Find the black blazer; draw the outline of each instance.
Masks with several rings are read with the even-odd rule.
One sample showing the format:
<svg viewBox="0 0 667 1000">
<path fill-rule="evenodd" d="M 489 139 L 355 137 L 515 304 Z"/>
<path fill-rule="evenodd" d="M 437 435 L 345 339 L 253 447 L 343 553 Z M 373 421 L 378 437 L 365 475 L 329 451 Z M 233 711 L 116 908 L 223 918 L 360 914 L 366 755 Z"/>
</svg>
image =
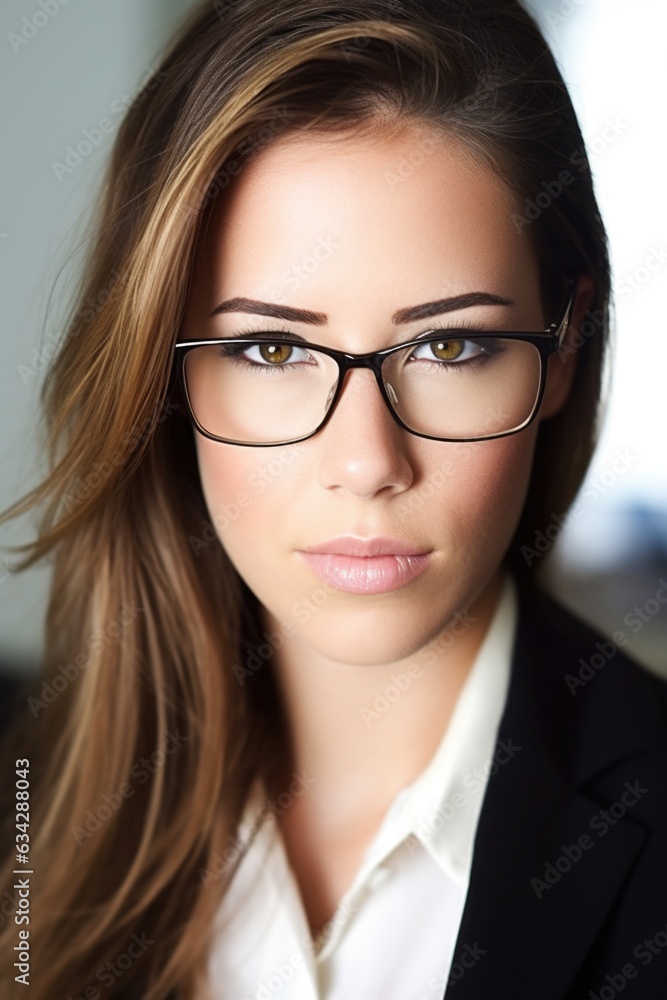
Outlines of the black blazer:
<svg viewBox="0 0 667 1000">
<path fill-rule="evenodd" d="M 449 979 L 441 996 L 449 1000 L 641 1000 L 667 999 L 667 682 L 639 665 L 608 640 L 542 592 L 523 584 L 519 588 L 519 618 L 508 695 L 497 736 L 509 749 L 500 749 L 489 778 L 476 833 L 470 883 Z"/>
<path fill-rule="evenodd" d="M 607 639 L 536 588 L 519 583 L 519 612 L 508 694 L 476 834 L 470 883 L 448 983 L 432 983 L 428 996 L 436 1000 L 610 1000 L 665 1000 L 667 996 L 667 683 L 636 663 Z M 126 996 L 139 999 L 144 991 L 137 982 Z M 409 964 L 410 955 L 391 957 Z M 416 973 L 415 997 L 422 989 Z M 386 961 L 380 954 L 368 961 Z M 414 917 L 427 921 L 427 912 Z"/>
</svg>

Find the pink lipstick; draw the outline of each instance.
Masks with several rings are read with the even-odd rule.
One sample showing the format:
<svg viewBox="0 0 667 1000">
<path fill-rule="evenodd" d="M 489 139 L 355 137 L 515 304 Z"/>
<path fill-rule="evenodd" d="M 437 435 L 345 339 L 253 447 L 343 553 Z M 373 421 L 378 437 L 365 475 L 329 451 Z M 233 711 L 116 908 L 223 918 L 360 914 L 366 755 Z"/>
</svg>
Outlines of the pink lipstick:
<svg viewBox="0 0 667 1000">
<path fill-rule="evenodd" d="M 343 536 L 298 551 L 317 575 L 336 589 L 351 593 L 370 594 L 389 592 L 400 588 L 418 577 L 427 567 L 431 550 L 396 539 L 380 536 L 368 539 Z"/>
</svg>

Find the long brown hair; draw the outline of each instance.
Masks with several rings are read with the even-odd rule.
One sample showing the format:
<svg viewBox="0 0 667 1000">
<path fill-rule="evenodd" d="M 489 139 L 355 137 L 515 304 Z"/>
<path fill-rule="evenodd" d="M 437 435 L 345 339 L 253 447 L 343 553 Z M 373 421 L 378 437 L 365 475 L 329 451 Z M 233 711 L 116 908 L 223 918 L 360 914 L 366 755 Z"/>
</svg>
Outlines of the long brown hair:
<svg viewBox="0 0 667 1000">
<path fill-rule="evenodd" d="M 22 716 L 4 744 L 5 768 L 17 758 L 30 759 L 31 819 L 30 981 L 33 1000 L 85 995 L 86 988 L 103 984 L 111 997 L 203 997 L 212 923 L 227 882 L 225 864 L 252 776 L 269 770 L 283 732 L 279 700 L 269 668 L 241 684 L 236 669 L 257 637 L 257 606 L 212 530 L 199 482 L 191 430 L 172 397 L 172 360 L 195 251 L 211 207 L 251 158 L 280 136 L 300 130 L 334 134 L 415 119 L 453 136 L 505 180 L 514 200 L 516 226 L 528 228 L 539 257 L 546 311 L 559 303 L 563 276 L 589 271 L 597 285 L 569 399 L 558 415 L 540 426 L 528 501 L 505 561 L 521 573 L 533 572 L 520 547 L 569 507 L 579 489 L 596 441 L 608 322 L 609 260 L 582 137 L 563 80 L 534 21 L 515 0 L 293 0 L 225 0 L 197 4 L 121 124 L 101 190 L 85 270 L 42 392 L 50 472 L 43 482 L 4 513 L 3 520 L 39 508 L 39 530 L 19 568 L 50 558 L 55 572 L 46 623 L 46 658 Z M 3 996 L 15 995 L 16 925 L 8 919 L 1 930 Z M 16 899 L 14 826 L 7 830 L 1 885 Z M 106 963 L 126 954 L 138 956 L 102 979 Z"/>
</svg>

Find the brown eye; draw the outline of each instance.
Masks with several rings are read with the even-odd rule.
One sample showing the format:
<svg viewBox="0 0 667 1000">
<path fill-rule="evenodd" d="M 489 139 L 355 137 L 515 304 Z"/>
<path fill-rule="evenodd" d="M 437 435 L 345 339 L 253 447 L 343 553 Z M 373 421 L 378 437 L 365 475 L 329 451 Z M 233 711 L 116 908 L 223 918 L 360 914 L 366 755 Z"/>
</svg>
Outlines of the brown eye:
<svg viewBox="0 0 667 1000">
<path fill-rule="evenodd" d="M 439 360 L 448 361 L 456 360 L 462 354 L 465 341 L 461 340 L 448 340 L 450 341 L 431 342 L 430 346 L 434 354 Z"/>
<path fill-rule="evenodd" d="M 288 360 L 293 349 L 291 345 L 287 344 L 269 344 L 263 343 L 259 345 L 260 354 L 264 360 L 277 363 L 282 363 Z"/>
</svg>

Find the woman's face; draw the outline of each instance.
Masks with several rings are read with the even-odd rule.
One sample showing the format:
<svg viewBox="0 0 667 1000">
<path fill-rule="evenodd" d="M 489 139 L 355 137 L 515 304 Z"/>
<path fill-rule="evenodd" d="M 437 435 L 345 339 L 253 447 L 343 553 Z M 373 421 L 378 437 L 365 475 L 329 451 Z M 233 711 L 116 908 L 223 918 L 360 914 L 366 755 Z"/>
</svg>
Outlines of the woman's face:
<svg viewBox="0 0 667 1000">
<path fill-rule="evenodd" d="M 194 432 L 201 481 L 212 524 L 233 565 L 264 607 L 266 625 L 330 659 L 351 664 L 391 663 L 414 654 L 491 586 L 519 519 L 529 483 L 538 419 L 520 432 L 494 440 L 452 443 L 420 438 L 402 429 L 391 417 L 370 369 L 348 371 L 334 415 L 316 435 L 297 444 L 260 448 L 219 443 Z M 194 339 L 230 336 L 242 329 L 295 332 L 310 341 L 348 352 L 371 352 L 405 341 L 437 325 L 469 325 L 502 330 L 541 330 L 556 317 L 542 315 L 536 260 L 525 227 L 514 226 L 509 192 L 500 180 L 473 162 L 455 141 L 412 127 L 378 137 L 282 139 L 244 165 L 217 205 L 199 248 L 181 336 Z M 397 538 L 419 552 L 429 551 L 423 571 L 407 583 L 389 582 L 381 592 L 351 592 L 336 575 L 323 577 L 301 551 L 340 536 Z M 391 315 L 414 305 L 473 292 L 503 297 L 510 305 L 484 304 L 396 325 Z M 222 301 L 238 296 L 325 314 L 318 326 L 238 312 L 211 313 Z M 539 418 L 554 414 L 567 393 L 567 368 L 554 357 Z"/>
</svg>

